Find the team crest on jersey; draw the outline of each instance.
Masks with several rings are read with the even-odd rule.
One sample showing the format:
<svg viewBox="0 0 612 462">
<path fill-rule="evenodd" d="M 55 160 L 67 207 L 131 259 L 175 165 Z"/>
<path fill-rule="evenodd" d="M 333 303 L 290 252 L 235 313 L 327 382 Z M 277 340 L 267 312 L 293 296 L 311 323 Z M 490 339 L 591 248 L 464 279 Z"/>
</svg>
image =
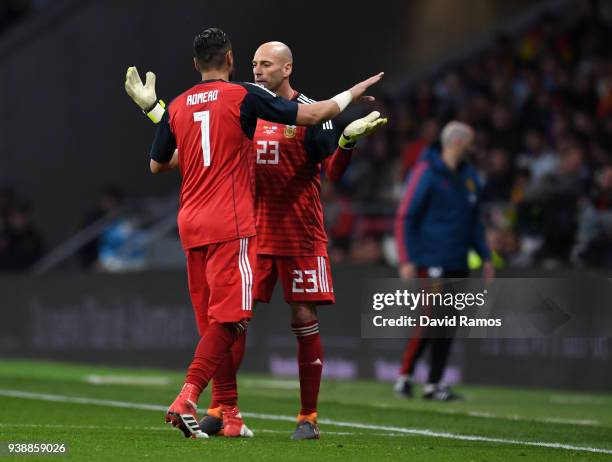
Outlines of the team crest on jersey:
<svg viewBox="0 0 612 462">
<path fill-rule="evenodd" d="M 294 125 L 287 125 L 285 128 L 284 132 L 284 136 L 287 138 L 291 138 L 295 137 L 296 133 L 296 126 Z"/>
<path fill-rule="evenodd" d="M 473 179 L 469 178 L 466 181 L 466 188 L 468 191 L 468 200 L 471 205 L 475 205 L 477 201 L 476 189 L 476 185 Z"/>
<path fill-rule="evenodd" d="M 271 134 L 275 134 L 278 128 L 278 127 L 274 125 L 271 126 L 267 125 L 263 125 L 264 133 L 269 135 Z"/>
</svg>

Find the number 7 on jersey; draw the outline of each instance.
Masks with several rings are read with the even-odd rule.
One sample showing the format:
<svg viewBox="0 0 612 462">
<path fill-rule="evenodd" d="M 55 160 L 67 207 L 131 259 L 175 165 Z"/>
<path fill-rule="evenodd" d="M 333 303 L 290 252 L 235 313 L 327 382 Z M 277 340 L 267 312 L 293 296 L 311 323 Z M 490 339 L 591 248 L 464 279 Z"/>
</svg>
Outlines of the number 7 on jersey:
<svg viewBox="0 0 612 462">
<path fill-rule="evenodd" d="M 210 111 L 206 110 L 206 111 L 193 112 L 194 122 L 200 122 L 201 128 L 201 145 L 203 154 L 203 158 L 204 166 L 207 167 L 211 165 L 210 146 L 209 126 L 210 120 Z"/>
</svg>

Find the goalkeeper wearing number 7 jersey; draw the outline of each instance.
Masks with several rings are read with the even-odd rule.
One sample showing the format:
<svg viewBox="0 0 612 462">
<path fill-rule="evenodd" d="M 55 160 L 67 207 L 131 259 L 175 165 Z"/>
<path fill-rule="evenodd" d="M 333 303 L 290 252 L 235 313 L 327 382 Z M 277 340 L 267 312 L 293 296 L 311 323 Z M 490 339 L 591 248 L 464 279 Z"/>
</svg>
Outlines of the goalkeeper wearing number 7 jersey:
<svg viewBox="0 0 612 462">
<path fill-rule="evenodd" d="M 135 68 L 130 68 L 126 77 L 126 90 L 151 118 L 159 123 L 151 151 L 150 167 L 154 173 L 169 169 L 178 164 L 183 177 L 178 218 L 179 234 L 186 253 L 190 293 L 201 338 L 189 367 L 183 388 L 166 413 L 166 421 L 179 428 L 186 437 L 208 437 L 199 427 L 196 414 L 198 398 L 234 344 L 244 333 L 252 312 L 252 289 L 256 250 L 252 178 L 250 165 L 253 135 L 259 118 L 285 124 L 316 125 L 337 115 L 354 100 L 362 97 L 367 88 L 382 79 L 382 73 L 358 84 L 333 98 L 307 107 L 284 99 L 256 85 L 229 82 L 233 69 L 233 58 L 230 41 L 220 29 L 207 29 L 194 39 L 194 65 L 201 74 L 202 81 L 174 99 L 165 112 L 161 102 L 150 98 L 154 81 L 149 80 L 146 86 L 131 85 L 141 81 Z M 249 436 L 234 401 L 222 404 L 224 410 L 223 423 L 232 436 Z M 177 158 L 174 154 L 177 149 L 181 154 Z"/>
</svg>

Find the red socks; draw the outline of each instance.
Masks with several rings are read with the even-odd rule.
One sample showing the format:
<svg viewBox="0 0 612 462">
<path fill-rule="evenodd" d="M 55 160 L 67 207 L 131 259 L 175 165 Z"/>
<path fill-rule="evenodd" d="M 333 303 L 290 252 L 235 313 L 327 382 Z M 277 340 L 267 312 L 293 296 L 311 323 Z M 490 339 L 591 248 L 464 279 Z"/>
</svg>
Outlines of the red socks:
<svg viewBox="0 0 612 462">
<path fill-rule="evenodd" d="M 197 345 L 193 360 L 188 369 L 185 383 L 189 383 L 195 385 L 201 392 L 207 385 L 220 365 L 228 354 L 229 350 L 235 342 L 236 338 L 236 333 L 233 326 L 228 323 L 214 323 L 209 326 Z"/>
<path fill-rule="evenodd" d="M 418 351 L 421 346 L 423 339 L 418 335 L 410 338 L 407 343 L 402 360 L 402 364 L 400 370 L 400 375 L 404 375 L 407 376 L 412 374 L 414 368 L 414 364 L 416 360 Z"/>
<path fill-rule="evenodd" d="M 323 350 L 320 337 L 318 320 L 304 323 L 292 324 L 292 329 L 298 341 L 298 361 L 300 385 L 301 403 L 300 415 L 309 415 L 317 411 L 317 404 L 323 365 Z"/>
<path fill-rule="evenodd" d="M 213 380 L 211 402 L 208 408 L 215 408 L 222 404 L 233 406 L 237 406 L 237 386 L 236 375 L 239 369 L 244 356 L 246 340 L 246 332 L 244 332 L 235 342 L 215 373 Z"/>
<path fill-rule="evenodd" d="M 292 329 L 298 341 L 298 361 L 300 384 L 301 406 L 300 415 L 308 415 L 317 412 L 317 404 L 323 365 L 323 350 L 320 337 L 318 321 L 311 321 L 306 323 L 292 324 Z M 236 407 L 237 401 L 237 388 L 236 375 L 244 355 L 247 334 L 243 334 L 235 341 L 230 350 L 219 361 L 214 376 L 211 402 L 208 408 L 215 408 L 222 404 Z M 215 352 L 209 350 L 207 355 L 202 354 L 205 348 L 210 348 L 207 343 L 202 349 L 203 343 L 213 329 L 219 330 L 220 324 L 213 324 L 208 329 L 197 348 L 194 361 L 190 367 L 186 381 L 199 385 L 198 379 L 202 381 L 207 377 L 206 384 L 210 380 L 208 364 L 212 363 L 210 356 L 219 359 L 218 355 L 221 350 L 219 339 L 210 339 Z"/>
</svg>

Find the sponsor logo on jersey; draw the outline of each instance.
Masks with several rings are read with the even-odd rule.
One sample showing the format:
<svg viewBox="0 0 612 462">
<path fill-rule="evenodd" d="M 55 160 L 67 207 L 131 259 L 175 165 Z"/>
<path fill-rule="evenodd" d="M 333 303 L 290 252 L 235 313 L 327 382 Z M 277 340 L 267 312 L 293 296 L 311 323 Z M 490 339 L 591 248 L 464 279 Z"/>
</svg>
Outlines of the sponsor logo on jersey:
<svg viewBox="0 0 612 462">
<path fill-rule="evenodd" d="M 294 138 L 296 134 L 296 126 L 294 125 L 287 125 L 285 128 L 284 132 L 284 136 L 287 138 Z"/>
<path fill-rule="evenodd" d="M 263 131 L 264 133 L 269 135 L 271 134 L 275 134 L 278 128 L 277 126 L 273 125 L 274 126 L 264 125 L 263 127 Z"/>
</svg>

